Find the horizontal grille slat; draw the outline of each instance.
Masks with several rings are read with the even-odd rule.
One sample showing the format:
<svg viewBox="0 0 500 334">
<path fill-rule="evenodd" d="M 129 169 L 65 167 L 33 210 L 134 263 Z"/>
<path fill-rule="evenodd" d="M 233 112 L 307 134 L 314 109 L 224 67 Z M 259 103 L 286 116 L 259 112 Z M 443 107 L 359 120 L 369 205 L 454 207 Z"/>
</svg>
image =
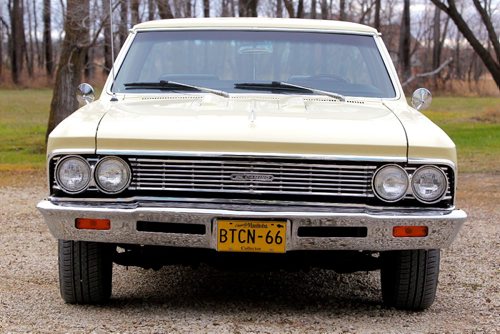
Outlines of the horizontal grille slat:
<svg viewBox="0 0 500 334">
<path fill-rule="evenodd" d="M 278 195 L 305 195 L 373 197 L 371 186 L 371 180 L 377 165 L 367 165 L 341 164 L 334 162 L 300 162 L 272 160 L 242 159 L 209 159 L 202 157 L 194 157 L 190 159 L 179 159 L 174 157 L 169 159 L 155 158 L 129 158 L 133 173 L 133 178 L 129 189 L 134 190 L 161 191 L 188 191 L 273 194 Z"/>
</svg>

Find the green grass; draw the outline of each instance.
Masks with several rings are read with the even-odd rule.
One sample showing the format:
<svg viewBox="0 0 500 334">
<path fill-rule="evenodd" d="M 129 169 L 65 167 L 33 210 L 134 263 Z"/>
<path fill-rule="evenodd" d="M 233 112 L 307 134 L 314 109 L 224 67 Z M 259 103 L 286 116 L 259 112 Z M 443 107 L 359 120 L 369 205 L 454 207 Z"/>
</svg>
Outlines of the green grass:
<svg viewBox="0 0 500 334">
<path fill-rule="evenodd" d="M 448 133 L 458 147 L 459 165 L 460 171 L 475 172 L 500 172 L 500 98 L 475 98 L 446 97 L 435 98 L 430 110 L 423 112 Z M 45 162 L 45 147 L 44 140 L 52 93 L 50 89 L 27 89 L 25 90 L 0 90 L 0 170 L 43 169 Z"/>
<path fill-rule="evenodd" d="M 22 168 L 21 169 L 43 168 L 45 160 L 45 134 L 49 112 L 52 93 L 47 89 L 9 90 L 0 90 L 0 169 Z"/>
<path fill-rule="evenodd" d="M 446 98 L 436 98 L 428 111 L 424 111 L 424 114 L 432 120 L 444 130 L 452 139 L 456 143 L 459 162 L 459 170 L 467 172 L 493 172 L 498 173 L 500 170 L 500 98 L 472 98 L 448 97 Z"/>
</svg>

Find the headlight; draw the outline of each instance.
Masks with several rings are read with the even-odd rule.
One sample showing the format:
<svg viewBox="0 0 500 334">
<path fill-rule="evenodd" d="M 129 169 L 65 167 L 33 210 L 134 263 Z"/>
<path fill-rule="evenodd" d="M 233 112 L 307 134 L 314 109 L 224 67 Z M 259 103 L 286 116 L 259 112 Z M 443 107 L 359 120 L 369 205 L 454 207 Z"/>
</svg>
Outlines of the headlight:
<svg viewBox="0 0 500 334">
<path fill-rule="evenodd" d="M 388 202 L 394 202 L 403 198 L 408 190 L 409 182 L 407 173 L 403 168 L 397 165 L 386 165 L 378 170 L 374 175 L 372 185 L 374 192 L 381 200 Z"/>
<path fill-rule="evenodd" d="M 96 165 L 94 174 L 96 183 L 100 189 L 102 191 L 109 194 L 119 193 L 128 187 L 131 178 L 131 174 L 129 166 L 123 159 L 116 157 L 107 157 L 100 160 Z"/>
<path fill-rule="evenodd" d="M 416 198 L 421 201 L 427 203 L 431 203 L 439 201 L 444 195 L 448 187 L 448 181 L 446 175 L 440 168 L 433 166 L 422 166 L 416 170 L 412 177 L 412 181 L 411 183 L 413 192 Z"/>
<path fill-rule="evenodd" d="M 91 179 L 91 171 L 90 166 L 86 160 L 78 156 L 69 156 L 64 158 L 63 158 L 57 163 L 55 176 L 57 183 L 62 189 L 64 191 L 71 194 L 79 193 L 87 189 Z"/>
</svg>

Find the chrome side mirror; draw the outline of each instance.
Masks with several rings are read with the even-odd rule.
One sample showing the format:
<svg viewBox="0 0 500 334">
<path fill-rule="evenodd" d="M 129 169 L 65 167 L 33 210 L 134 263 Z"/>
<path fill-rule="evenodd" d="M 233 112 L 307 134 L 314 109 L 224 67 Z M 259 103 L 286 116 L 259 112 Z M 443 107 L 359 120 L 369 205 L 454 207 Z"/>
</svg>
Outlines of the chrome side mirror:
<svg viewBox="0 0 500 334">
<path fill-rule="evenodd" d="M 85 83 L 81 83 L 77 88 L 77 99 L 81 107 L 82 106 L 88 104 L 94 101 L 95 99 L 95 95 L 93 87 L 89 84 Z"/>
<path fill-rule="evenodd" d="M 432 100 L 432 95 L 430 91 L 428 89 L 424 88 L 419 88 L 414 91 L 414 92 L 411 99 L 412 105 L 415 109 L 419 110 L 424 110 L 428 108 L 431 104 Z"/>
</svg>

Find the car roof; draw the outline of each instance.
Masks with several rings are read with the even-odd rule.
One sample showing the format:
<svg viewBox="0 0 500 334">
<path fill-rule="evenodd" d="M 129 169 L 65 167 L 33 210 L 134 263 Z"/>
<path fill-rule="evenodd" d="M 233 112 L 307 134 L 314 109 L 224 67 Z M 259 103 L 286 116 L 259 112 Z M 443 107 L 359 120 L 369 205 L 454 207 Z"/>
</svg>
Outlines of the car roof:
<svg viewBox="0 0 500 334">
<path fill-rule="evenodd" d="M 376 34 L 377 30 L 368 26 L 350 22 L 329 20 L 303 19 L 277 18 L 235 18 L 224 17 L 222 18 L 193 18 L 171 19 L 150 21 L 138 24 L 133 27 L 133 31 L 146 30 L 181 29 L 227 29 L 231 28 L 252 29 L 275 29 L 308 30 L 335 31 L 353 33 Z"/>
</svg>

